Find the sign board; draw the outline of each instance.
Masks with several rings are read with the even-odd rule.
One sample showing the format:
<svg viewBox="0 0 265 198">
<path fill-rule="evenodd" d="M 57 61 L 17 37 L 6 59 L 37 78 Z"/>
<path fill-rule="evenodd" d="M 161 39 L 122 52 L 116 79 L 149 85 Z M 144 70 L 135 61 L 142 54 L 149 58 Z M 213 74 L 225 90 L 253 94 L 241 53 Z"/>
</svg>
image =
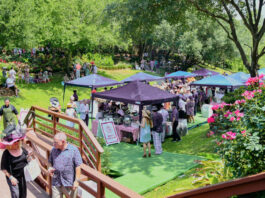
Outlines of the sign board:
<svg viewBox="0 0 265 198">
<path fill-rule="evenodd" d="M 115 126 L 113 121 L 111 120 L 100 120 L 99 123 L 101 130 L 103 136 L 107 145 L 118 143 L 120 143 L 120 142 Z"/>
</svg>

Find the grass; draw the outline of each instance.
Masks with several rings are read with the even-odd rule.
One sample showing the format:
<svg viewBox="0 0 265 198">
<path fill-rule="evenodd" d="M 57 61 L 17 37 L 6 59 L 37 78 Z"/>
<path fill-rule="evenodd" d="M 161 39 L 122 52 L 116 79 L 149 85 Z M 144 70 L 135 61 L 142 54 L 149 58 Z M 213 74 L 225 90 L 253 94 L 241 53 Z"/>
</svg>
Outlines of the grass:
<svg viewBox="0 0 265 198">
<path fill-rule="evenodd" d="M 167 138 L 163 146 L 163 150 L 168 152 L 175 153 L 188 154 L 193 155 L 202 156 L 210 160 L 220 159 L 215 152 L 216 144 L 213 138 L 207 138 L 206 134 L 209 130 L 209 126 L 210 125 L 206 124 L 199 127 L 190 130 L 188 135 L 182 138 L 182 141 L 177 143 L 171 142 L 171 138 Z M 195 189 L 201 186 L 193 185 L 192 183 L 194 179 L 191 175 L 195 173 L 197 168 L 193 168 L 182 175 L 174 179 L 163 185 L 156 188 L 148 193 L 144 194 L 144 197 L 149 198 L 158 198 L 172 195 L 188 190 Z"/>
<path fill-rule="evenodd" d="M 168 152 L 186 154 L 201 156 L 207 157 L 207 155 L 210 155 L 214 153 L 215 146 L 216 144 L 212 138 L 207 138 L 206 134 L 209 130 L 209 124 L 205 124 L 201 126 L 188 131 L 189 134 L 182 138 L 182 141 L 177 143 L 173 142 L 172 143 L 170 138 L 166 139 L 165 143 L 163 145 L 163 149 Z"/>
</svg>

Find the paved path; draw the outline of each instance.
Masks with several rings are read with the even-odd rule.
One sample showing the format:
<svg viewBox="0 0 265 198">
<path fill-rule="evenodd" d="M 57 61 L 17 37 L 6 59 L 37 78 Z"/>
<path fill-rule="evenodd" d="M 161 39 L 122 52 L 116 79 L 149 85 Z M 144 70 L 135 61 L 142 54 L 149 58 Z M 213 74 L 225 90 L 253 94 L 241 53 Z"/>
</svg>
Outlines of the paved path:
<svg viewBox="0 0 265 198">
<path fill-rule="evenodd" d="M 28 188 L 27 194 L 27 198 L 46 198 L 50 197 L 46 194 L 46 192 L 41 189 L 35 182 L 29 182 L 31 183 L 27 183 L 27 190 Z M 2 171 L 0 173 L 0 197 L 3 198 L 11 198 L 11 197 L 8 185 L 7 184 L 6 179 Z M 1 160 L 3 150 L 0 150 L 0 162 Z"/>
</svg>

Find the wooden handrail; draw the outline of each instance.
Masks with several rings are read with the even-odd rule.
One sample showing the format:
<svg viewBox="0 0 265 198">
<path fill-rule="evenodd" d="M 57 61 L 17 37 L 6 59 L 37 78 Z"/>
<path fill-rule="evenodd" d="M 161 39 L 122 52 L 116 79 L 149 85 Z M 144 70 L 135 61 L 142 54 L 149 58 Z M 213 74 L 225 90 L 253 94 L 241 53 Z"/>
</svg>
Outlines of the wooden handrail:
<svg viewBox="0 0 265 198">
<path fill-rule="evenodd" d="M 89 161 L 90 166 L 97 169 L 97 170 L 101 171 L 101 161 L 100 157 L 104 150 L 87 126 L 81 119 L 73 118 L 61 113 L 57 113 L 37 106 L 32 106 L 25 120 L 28 126 L 31 125 L 35 131 L 47 136 L 52 137 L 63 129 L 74 132 L 73 134 L 66 133 L 68 138 L 75 141 L 79 143 L 78 147 L 81 153 L 82 157 L 86 162 L 89 157 L 95 159 L 92 165 Z M 57 119 L 61 119 L 72 122 L 78 125 L 78 129 L 59 123 Z M 54 119 L 49 119 L 42 115 L 38 115 L 37 112 L 44 114 L 49 115 Z M 87 152 L 88 147 L 92 152 Z M 47 120 L 49 125 L 46 124 Z M 61 127 L 58 130 L 57 127 Z M 30 116 L 30 120 L 28 119 Z"/>
<path fill-rule="evenodd" d="M 249 176 L 242 178 L 232 180 L 225 182 L 200 188 L 185 192 L 174 195 L 167 197 L 168 198 L 203 198 L 207 197 L 222 198 L 230 197 L 236 195 L 241 195 L 260 191 L 265 190 L 265 172 L 263 172 L 258 174 Z"/>
<path fill-rule="evenodd" d="M 101 182 L 103 186 L 107 188 L 113 192 L 117 195 L 123 198 L 141 198 L 142 196 L 124 186 L 123 186 L 111 178 L 99 172 L 84 164 L 81 165 L 82 172 L 83 172 L 90 178 L 95 181 L 99 181 Z"/>
<path fill-rule="evenodd" d="M 81 167 L 81 173 L 89 180 L 90 180 L 94 181 L 97 185 L 97 189 L 96 191 L 89 186 L 84 182 L 82 178 L 80 179 L 79 184 L 84 190 L 93 195 L 97 198 L 104 198 L 105 196 L 105 188 L 109 189 L 111 191 L 115 194 L 123 198 L 143 198 L 143 197 L 135 192 L 113 180 L 113 179 L 103 174 L 97 170 L 92 168 L 86 164 L 82 164 Z M 35 155 L 41 163 L 42 164 L 47 164 L 47 161 L 52 148 L 53 147 L 42 140 L 36 135 L 33 131 L 26 134 L 27 136 L 27 141 L 32 148 Z M 43 186 L 46 190 L 47 193 L 51 194 L 51 178 L 49 175 L 47 169 L 49 168 L 46 166 L 41 166 L 42 174 L 42 175 L 38 177 L 39 182 L 43 184 Z M 46 158 L 38 156 L 41 154 L 36 154 L 37 152 L 36 147 L 40 147 L 46 154 Z M 27 147 L 29 146 L 27 145 L 23 145 Z M 67 196 L 70 197 L 66 194 L 65 194 L 67 198 Z"/>
</svg>

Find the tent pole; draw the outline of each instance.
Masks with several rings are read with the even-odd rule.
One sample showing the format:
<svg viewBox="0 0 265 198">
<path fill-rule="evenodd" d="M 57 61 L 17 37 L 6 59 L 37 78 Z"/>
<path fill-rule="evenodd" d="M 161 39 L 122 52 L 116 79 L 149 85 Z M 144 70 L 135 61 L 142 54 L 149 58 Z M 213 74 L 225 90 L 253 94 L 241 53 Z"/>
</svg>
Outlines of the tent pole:
<svg viewBox="0 0 265 198">
<path fill-rule="evenodd" d="M 141 124 L 142 116 L 143 105 L 139 105 L 139 121 Z M 137 145 L 138 145 L 140 141 L 140 132 L 139 134 L 138 132 Z M 141 126 L 139 126 L 139 132 L 141 131 Z"/>
<path fill-rule="evenodd" d="M 94 98 L 92 95 L 92 93 L 91 93 L 92 100 L 92 104 L 91 117 L 92 121 L 93 119 L 93 108 L 94 104 L 93 106 Z M 91 92 L 93 91 L 93 87 L 92 86 Z"/>
<path fill-rule="evenodd" d="M 64 107 L 64 103 L 65 95 L 66 85 L 64 84 L 63 99 L 63 109 Z"/>
<path fill-rule="evenodd" d="M 139 122 L 141 123 L 142 118 L 142 114 L 143 106 L 141 105 L 139 105 Z"/>
</svg>

